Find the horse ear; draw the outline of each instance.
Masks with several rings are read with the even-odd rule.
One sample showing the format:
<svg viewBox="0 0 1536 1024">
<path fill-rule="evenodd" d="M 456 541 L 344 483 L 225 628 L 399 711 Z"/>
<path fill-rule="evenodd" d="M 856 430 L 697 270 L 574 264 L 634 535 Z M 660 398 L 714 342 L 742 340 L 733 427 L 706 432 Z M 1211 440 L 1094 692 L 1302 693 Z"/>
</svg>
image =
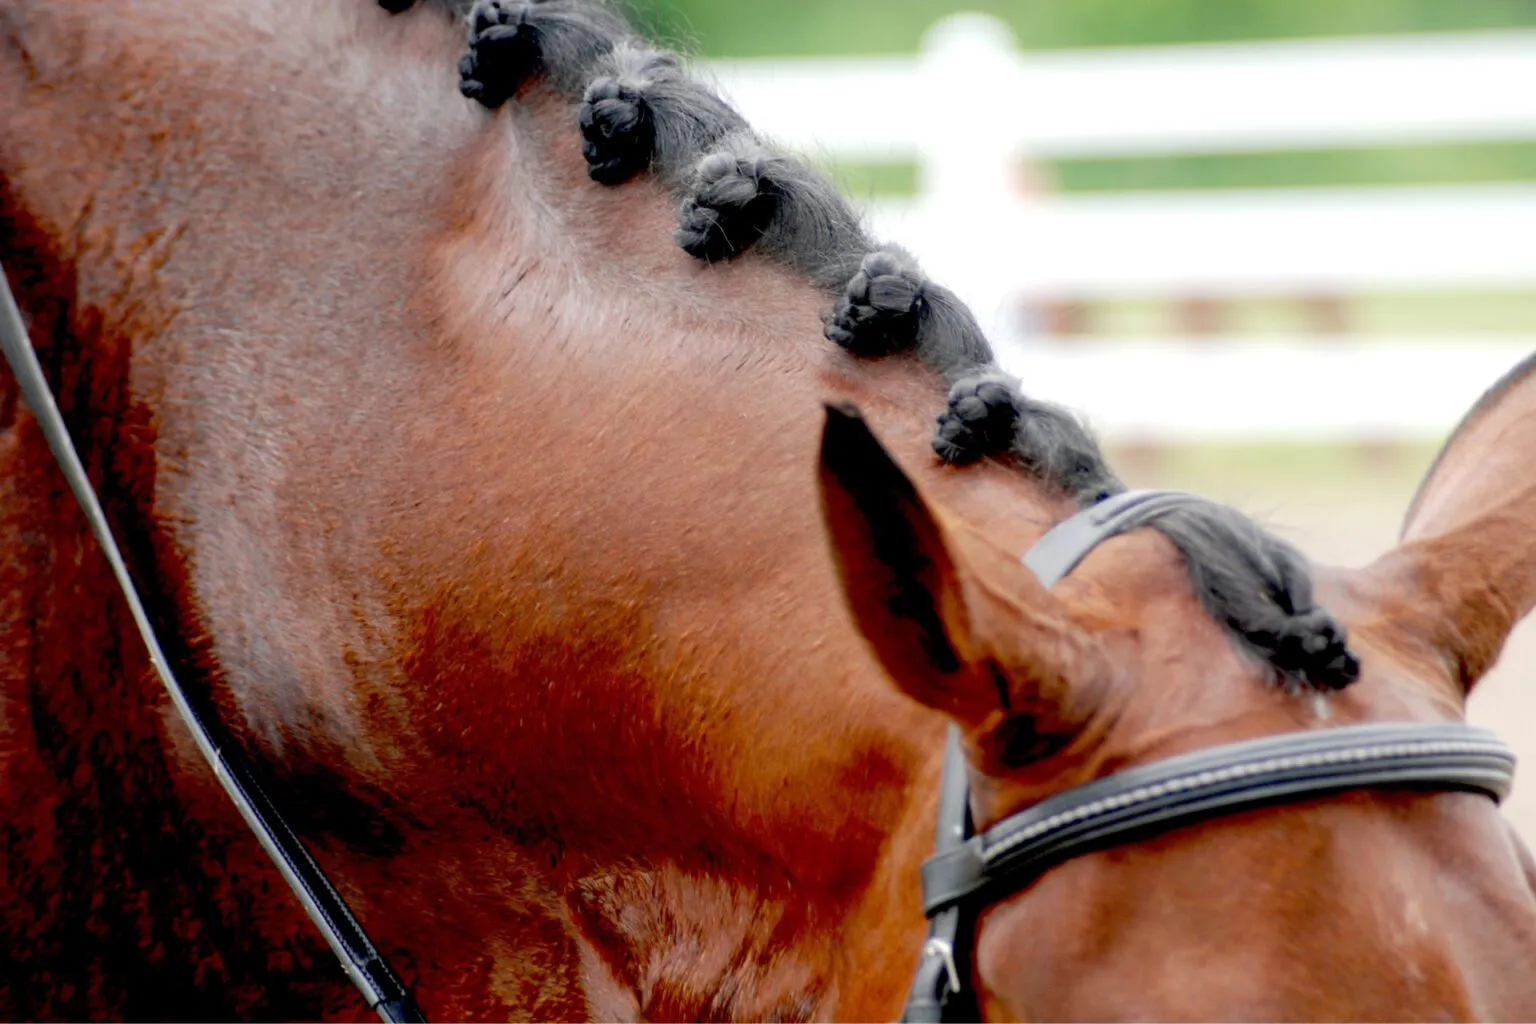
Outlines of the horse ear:
<svg viewBox="0 0 1536 1024">
<path fill-rule="evenodd" d="M 1468 691 L 1495 662 L 1508 635 L 1536 603 L 1536 356 L 1530 357 L 1490 390 L 1464 419 L 1434 462 L 1405 518 L 1402 544 L 1371 569 L 1391 593 L 1408 596 L 1385 617 L 1401 636 L 1426 641 L 1447 660 L 1464 691 Z"/>
<path fill-rule="evenodd" d="M 821 451 L 820 476 L 823 511 L 829 530 L 833 554 L 850 611 L 878 659 L 899 687 L 923 704 L 958 713 L 965 693 L 957 683 L 966 662 L 961 653 L 971 629 L 957 568 L 942 528 L 907 476 L 877 440 L 858 411 L 851 406 L 828 406 Z"/>
<path fill-rule="evenodd" d="M 1073 680 L 1085 682 L 1098 646 L 1069 619 L 1065 610 L 1014 557 L 991 558 L 997 565 L 975 565 L 967 555 L 979 558 L 1000 553 L 963 542 L 924 501 L 914 485 L 875 437 L 855 408 L 828 406 L 821 453 L 820 479 L 823 509 L 836 565 L 853 619 L 890 677 L 908 695 L 973 729 L 981 728 L 995 712 L 1031 713 L 1063 725 L 1059 704 Z M 981 571 L 988 571 L 988 584 L 981 583 Z"/>
</svg>

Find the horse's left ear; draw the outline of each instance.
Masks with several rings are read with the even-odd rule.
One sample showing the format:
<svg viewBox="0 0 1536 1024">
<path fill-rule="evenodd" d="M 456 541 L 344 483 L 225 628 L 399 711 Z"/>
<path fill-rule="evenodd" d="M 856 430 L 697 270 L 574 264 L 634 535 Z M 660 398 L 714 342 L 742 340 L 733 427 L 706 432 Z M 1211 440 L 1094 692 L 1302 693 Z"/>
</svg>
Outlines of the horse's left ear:
<svg viewBox="0 0 1536 1024">
<path fill-rule="evenodd" d="M 1011 555 L 959 542 L 876 438 L 854 407 L 828 407 L 821 454 L 820 477 L 823 509 L 836 565 L 855 622 L 888 674 L 905 693 L 975 731 L 996 718 L 994 712 L 1048 714 L 1055 725 L 1069 728 L 1056 704 L 1067 704 L 1067 689 L 1099 673 L 1097 642 L 1075 624 L 1061 605 Z M 1001 563 L 996 565 L 973 564 L 982 559 Z"/>
<path fill-rule="evenodd" d="M 1536 604 L 1536 359 L 1533 355 L 1486 394 L 1447 442 L 1421 485 L 1405 519 L 1402 544 L 1367 571 L 1394 600 L 1379 615 L 1403 640 L 1426 642 L 1446 661 L 1463 692 L 1468 692 L 1497 659 L 1509 632 Z"/>
</svg>

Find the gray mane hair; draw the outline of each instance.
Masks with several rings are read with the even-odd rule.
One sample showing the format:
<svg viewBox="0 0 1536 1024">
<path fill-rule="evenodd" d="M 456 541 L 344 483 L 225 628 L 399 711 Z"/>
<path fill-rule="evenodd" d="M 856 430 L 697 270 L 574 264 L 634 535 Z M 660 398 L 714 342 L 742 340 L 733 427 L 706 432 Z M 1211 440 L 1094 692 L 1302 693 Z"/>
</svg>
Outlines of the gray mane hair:
<svg viewBox="0 0 1536 1024">
<path fill-rule="evenodd" d="M 580 106 L 578 118 L 590 175 L 601 184 L 617 186 L 639 174 L 651 173 L 678 197 L 677 244 L 697 259 L 724 262 L 752 248 L 794 267 L 835 297 L 824 318 L 827 338 L 858 356 L 878 357 L 908 352 L 942 375 L 951 388 L 932 443 L 939 458 L 957 466 L 987 458 L 1012 462 L 1053 490 L 1085 507 L 1126 489 L 1109 468 L 1093 435 L 1067 409 L 1026 397 L 1016 379 L 998 369 L 991 347 L 968 308 L 951 291 L 928 279 L 910 253 L 871 240 L 856 213 L 828 178 L 763 139 L 709 86 L 689 73 L 684 58 L 646 43 L 623 16 L 602 0 L 428 0 L 468 26 L 469 48 L 460 65 L 462 92 L 493 110 L 513 97 L 526 82 L 540 77 Z M 1180 509 L 1152 524 L 1180 551 L 1202 605 L 1245 651 L 1270 667 L 1277 682 L 1323 690 L 1341 689 L 1359 677 L 1359 666 L 1342 625 L 1314 601 L 1308 563 L 1300 553 L 1234 509 L 1212 502 Z M 390 11 L 404 11 L 413 0 L 378 0 Z"/>
</svg>

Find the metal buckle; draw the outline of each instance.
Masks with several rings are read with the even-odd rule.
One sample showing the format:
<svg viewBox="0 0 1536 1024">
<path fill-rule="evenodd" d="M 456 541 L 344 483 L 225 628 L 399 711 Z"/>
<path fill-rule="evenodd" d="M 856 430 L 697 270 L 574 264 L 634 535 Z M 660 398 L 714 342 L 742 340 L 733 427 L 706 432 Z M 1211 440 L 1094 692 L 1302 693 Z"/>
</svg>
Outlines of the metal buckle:
<svg viewBox="0 0 1536 1024">
<path fill-rule="evenodd" d="M 922 950 L 922 954 L 925 958 L 935 956 L 940 958 L 944 967 L 949 991 L 958 995 L 962 989 L 952 945 L 943 938 L 933 937 L 928 939 Z"/>
</svg>

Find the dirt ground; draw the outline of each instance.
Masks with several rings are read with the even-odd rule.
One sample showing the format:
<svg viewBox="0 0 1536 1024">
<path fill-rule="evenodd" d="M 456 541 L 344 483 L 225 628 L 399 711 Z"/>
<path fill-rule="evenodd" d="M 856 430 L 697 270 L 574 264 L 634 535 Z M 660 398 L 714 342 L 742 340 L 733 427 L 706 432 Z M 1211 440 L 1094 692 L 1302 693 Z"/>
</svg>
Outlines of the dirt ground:
<svg viewBox="0 0 1536 1024">
<path fill-rule="evenodd" d="M 1391 449 L 1227 450 L 1119 451 L 1109 456 L 1132 486 L 1182 487 L 1228 502 L 1252 514 L 1317 560 L 1340 565 L 1362 565 L 1392 547 L 1405 509 L 1435 450 L 1430 446 Z M 1503 808 L 1530 846 L 1536 849 L 1536 618 L 1533 614 L 1516 630 L 1495 670 L 1476 687 L 1469 704 L 1469 721 L 1493 730 L 1514 747 L 1521 760 L 1515 788 Z"/>
</svg>

